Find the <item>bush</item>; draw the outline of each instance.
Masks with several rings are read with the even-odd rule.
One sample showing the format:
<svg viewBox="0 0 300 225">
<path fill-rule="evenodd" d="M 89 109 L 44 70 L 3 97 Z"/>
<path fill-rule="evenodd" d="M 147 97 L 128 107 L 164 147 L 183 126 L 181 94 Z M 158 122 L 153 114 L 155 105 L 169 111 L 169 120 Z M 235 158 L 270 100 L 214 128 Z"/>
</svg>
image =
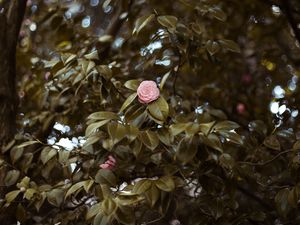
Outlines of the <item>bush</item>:
<svg viewBox="0 0 300 225">
<path fill-rule="evenodd" d="M 48 1 L 30 1 L 21 33 L 17 55 L 19 77 L 18 82 L 20 103 L 17 121 L 18 131 L 14 139 L 2 148 L 1 170 L 4 174 L 5 198 L 1 204 L 1 214 L 13 217 L 22 224 L 203 224 L 299 224 L 299 168 L 298 97 L 297 81 L 299 74 L 299 45 L 288 24 L 293 28 L 293 20 L 297 21 L 296 12 L 290 11 L 291 7 L 298 11 L 300 4 L 294 1 L 274 5 L 255 0 L 235 1 L 150 1 L 107 1 L 92 7 L 87 3 Z M 139 85 L 147 79 L 153 82 L 137 90 Z"/>
</svg>

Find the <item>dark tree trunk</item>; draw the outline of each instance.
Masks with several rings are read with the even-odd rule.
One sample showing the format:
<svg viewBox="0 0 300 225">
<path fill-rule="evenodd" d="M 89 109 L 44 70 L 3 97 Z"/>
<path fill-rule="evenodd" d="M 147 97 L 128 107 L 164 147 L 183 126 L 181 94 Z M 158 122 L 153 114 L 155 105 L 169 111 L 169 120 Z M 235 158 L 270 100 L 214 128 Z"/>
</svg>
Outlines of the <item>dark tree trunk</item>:
<svg viewBox="0 0 300 225">
<path fill-rule="evenodd" d="M 26 0 L 0 0 L 0 154 L 0 158 L 5 160 L 7 157 L 1 153 L 1 146 L 5 144 L 14 137 L 16 129 L 16 111 L 17 107 L 16 86 L 16 48 L 18 40 L 18 36 L 24 15 L 26 6 Z M 16 223 L 15 209 L 11 208 L 5 211 L 2 208 L 0 212 L 0 225 L 8 225 Z M 0 198 L 3 199 L 9 190 L 5 187 L 4 180 L 7 170 L 5 166 L 0 167 Z"/>
<path fill-rule="evenodd" d="M 15 122 L 17 101 L 16 94 L 16 49 L 19 31 L 20 29 L 24 14 L 26 5 L 26 0 L 2 0 L 0 3 L 0 132 L 0 144 L 4 144 L 14 136 L 16 127 Z"/>
</svg>

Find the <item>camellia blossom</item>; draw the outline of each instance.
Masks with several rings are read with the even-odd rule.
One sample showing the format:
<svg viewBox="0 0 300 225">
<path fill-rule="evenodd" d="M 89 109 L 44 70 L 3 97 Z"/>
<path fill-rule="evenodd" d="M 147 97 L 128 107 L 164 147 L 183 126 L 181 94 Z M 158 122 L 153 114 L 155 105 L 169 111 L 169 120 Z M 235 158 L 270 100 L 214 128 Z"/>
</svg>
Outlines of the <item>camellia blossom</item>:
<svg viewBox="0 0 300 225">
<path fill-rule="evenodd" d="M 116 160 L 113 156 L 109 155 L 108 158 L 109 159 L 104 162 L 106 163 L 100 164 L 100 168 L 105 169 L 109 169 L 109 170 L 113 169 L 116 165 Z"/>
<path fill-rule="evenodd" d="M 147 80 L 142 82 L 141 82 L 137 90 L 138 99 L 140 103 L 147 104 L 154 101 L 159 98 L 160 94 L 160 90 L 159 89 L 154 81 Z"/>
</svg>

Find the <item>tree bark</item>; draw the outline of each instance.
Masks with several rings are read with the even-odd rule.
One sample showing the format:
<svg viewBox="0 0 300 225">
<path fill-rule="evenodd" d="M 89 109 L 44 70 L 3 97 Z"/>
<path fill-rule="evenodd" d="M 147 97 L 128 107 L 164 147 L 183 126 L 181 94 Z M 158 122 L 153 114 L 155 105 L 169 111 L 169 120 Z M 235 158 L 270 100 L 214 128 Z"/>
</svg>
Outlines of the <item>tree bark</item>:
<svg viewBox="0 0 300 225">
<path fill-rule="evenodd" d="M 15 133 L 16 125 L 15 119 L 16 115 L 17 100 L 16 95 L 16 48 L 17 44 L 18 36 L 25 11 L 26 4 L 26 0 L 2 0 L 0 3 L 0 82 L 0 141 L 0 145 L 5 144 L 8 140 L 12 139 Z"/>
<path fill-rule="evenodd" d="M 16 49 L 18 40 L 18 36 L 24 16 L 27 0 L 0 0 L 0 153 L 1 159 L 5 160 L 6 156 L 1 153 L 1 147 L 14 137 L 16 130 L 16 119 L 17 103 L 18 103 L 16 95 Z M 16 223 L 15 208 L 7 209 L 5 213 L 1 209 L 0 216 L 1 225 L 10 225 Z M 4 180 L 7 170 L 6 166 L 2 166 L 0 172 L 0 198 L 3 199 L 9 190 L 5 187 Z"/>
</svg>

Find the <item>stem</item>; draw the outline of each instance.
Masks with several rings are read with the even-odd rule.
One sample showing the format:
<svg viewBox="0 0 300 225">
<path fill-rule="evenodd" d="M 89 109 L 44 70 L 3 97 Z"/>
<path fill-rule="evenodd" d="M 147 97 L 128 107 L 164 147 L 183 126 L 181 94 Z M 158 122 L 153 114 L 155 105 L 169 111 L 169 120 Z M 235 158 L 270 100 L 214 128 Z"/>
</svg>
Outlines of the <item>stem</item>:
<svg viewBox="0 0 300 225">
<path fill-rule="evenodd" d="M 282 152 L 281 152 L 271 159 L 267 161 L 261 163 L 245 162 L 240 162 L 238 163 L 244 164 L 256 166 L 264 166 L 272 162 L 278 158 L 278 157 L 282 155 L 293 151 L 293 150 L 290 149 Z"/>
</svg>

